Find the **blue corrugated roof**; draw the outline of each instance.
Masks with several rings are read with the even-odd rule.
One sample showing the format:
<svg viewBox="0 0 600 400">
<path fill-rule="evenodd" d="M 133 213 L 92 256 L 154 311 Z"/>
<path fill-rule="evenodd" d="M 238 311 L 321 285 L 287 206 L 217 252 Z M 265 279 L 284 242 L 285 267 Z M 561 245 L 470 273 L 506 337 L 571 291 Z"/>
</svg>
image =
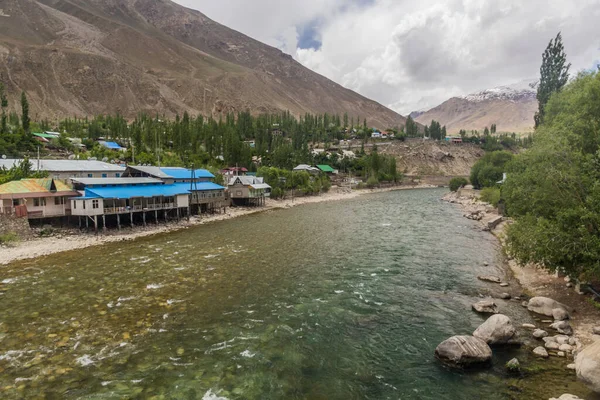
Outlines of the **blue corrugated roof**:
<svg viewBox="0 0 600 400">
<path fill-rule="evenodd" d="M 192 175 L 191 171 L 187 169 L 175 168 L 159 168 L 162 172 L 176 179 L 191 179 Z M 203 169 L 196 169 L 195 172 L 195 178 L 214 178 L 215 176 L 207 170 Z"/>
<path fill-rule="evenodd" d="M 124 186 L 108 187 L 102 187 L 86 188 L 85 193 L 86 198 L 96 196 L 101 198 L 118 199 L 126 199 L 140 197 L 148 198 L 162 196 L 172 196 L 185 194 L 189 194 L 189 188 L 186 188 L 180 185 L 161 185 Z"/>
<path fill-rule="evenodd" d="M 200 191 L 211 190 L 223 190 L 226 188 L 212 182 L 199 182 L 191 185 L 192 189 L 192 190 L 197 191 L 196 190 Z M 177 183 L 173 185 L 177 185 L 183 189 L 185 188 L 189 193 L 190 187 L 190 183 Z"/>
<path fill-rule="evenodd" d="M 104 141 L 106 142 L 101 142 L 102 145 L 110 149 L 114 149 L 118 150 L 123 148 L 115 142 L 110 142 Z"/>
</svg>

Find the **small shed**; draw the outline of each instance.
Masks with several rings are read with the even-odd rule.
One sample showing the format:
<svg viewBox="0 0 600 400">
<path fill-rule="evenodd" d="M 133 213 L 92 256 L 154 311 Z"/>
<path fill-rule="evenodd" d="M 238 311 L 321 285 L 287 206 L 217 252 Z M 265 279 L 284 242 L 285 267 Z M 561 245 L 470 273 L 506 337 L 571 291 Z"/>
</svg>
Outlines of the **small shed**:
<svg viewBox="0 0 600 400">
<path fill-rule="evenodd" d="M 336 174 L 337 174 L 337 171 L 332 168 L 331 166 L 327 165 L 317 165 L 317 168 L 321 171 L 329 175 Z"/>
</svg>

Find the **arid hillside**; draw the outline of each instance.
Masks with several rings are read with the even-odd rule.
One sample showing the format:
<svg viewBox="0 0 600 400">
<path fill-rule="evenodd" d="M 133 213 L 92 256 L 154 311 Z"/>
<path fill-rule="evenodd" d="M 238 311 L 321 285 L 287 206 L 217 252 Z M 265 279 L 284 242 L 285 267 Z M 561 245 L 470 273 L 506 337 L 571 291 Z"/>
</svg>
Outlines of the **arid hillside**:
<svg viewBox="0 0 600 400">
<path fill-rule="evenodd" d="M 80 116 L 119 112 L 130 118 L 142 111 L 170 115 L 186 112 L 216 116 L 225 111 L 249 110 L 255 114 L 288 110 L 297 115 L 307 113 L 344 113 L 369 120 L 369 124 L 382 129 L 404 125 L 405 118 L 389 109 L 305 68 L 290 56 L 211 20 L 199 12 L 182 7 L 168 0 L 1 0 L 0 5 L 0 76 L 8 90 L 11 107 L 18 110 L 20 91 L 27 91 L 34 117 Z"/>
<path fill-rule="evenodd" d="M 468 176 L 472 167 L 478 159 L 484 155 L 484 151 L 478 146 L 473 144 L 452 144 L 445 142 L 440 142 L 431 140 L 415 139 L 410 139 L 404 142 L 396 141 L 392 141 L 387 144 L 378 145 L 378 153 L 392 155 L 396 157 L 398 170 L 407 176 L 436 177 Z"/>
</svg>

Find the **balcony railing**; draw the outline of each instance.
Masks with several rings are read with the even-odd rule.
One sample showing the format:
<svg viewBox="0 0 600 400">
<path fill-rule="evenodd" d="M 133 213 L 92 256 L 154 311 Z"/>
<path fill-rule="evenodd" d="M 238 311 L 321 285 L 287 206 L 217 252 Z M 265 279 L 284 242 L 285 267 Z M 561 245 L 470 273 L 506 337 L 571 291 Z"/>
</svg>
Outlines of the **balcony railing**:
<svg viewBox="0 0 600 400">
<path fill-rule="evenodd" d="M 172 209 L 176 207 L 176 203 L 163 203 L 159 204 L 149 204 L 144 206 L 140 205 L 136 205 L 127 207 L 104 207 L 104 214 L 121 214 L 133 212 L 146 211 L 159 210 L 168 209 Z"/>
</svg>

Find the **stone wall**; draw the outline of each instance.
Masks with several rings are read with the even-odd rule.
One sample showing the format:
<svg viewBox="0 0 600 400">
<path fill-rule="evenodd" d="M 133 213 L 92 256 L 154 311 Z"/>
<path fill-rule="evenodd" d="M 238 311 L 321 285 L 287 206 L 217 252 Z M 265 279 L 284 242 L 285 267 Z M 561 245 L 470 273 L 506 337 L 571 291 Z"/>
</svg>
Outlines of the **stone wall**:
<svg viewBox="0 0 600 400">
<path fill-rule="evenodd" d="M 13 215 L 0 215 L 0 235 L 7 234 L 11 232 L 16 233 L 21 240 L 25 240 L 31 238 L 32 234 L 29 223 L 27 218 L 18 218 Z"/>
</svg>

